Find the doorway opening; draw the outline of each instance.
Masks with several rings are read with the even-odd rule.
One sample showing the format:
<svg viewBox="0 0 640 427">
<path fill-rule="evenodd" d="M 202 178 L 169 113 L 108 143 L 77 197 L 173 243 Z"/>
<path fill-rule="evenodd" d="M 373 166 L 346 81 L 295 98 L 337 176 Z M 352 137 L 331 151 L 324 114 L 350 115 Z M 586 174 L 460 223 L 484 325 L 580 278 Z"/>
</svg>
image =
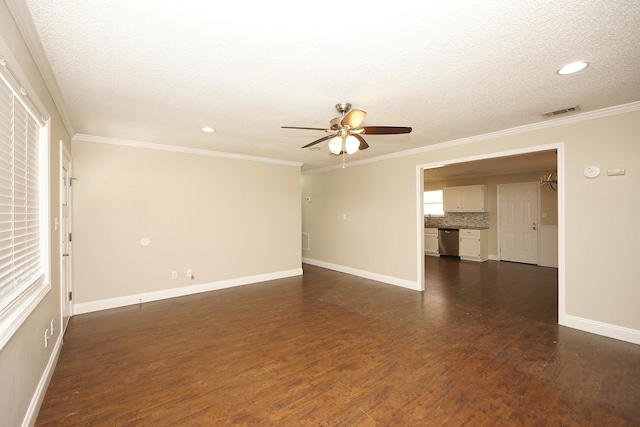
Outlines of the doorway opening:
<svg viewBox="0 0 640 427">
<path fill-rule="evenodd" d="M 564 241 L 564 144 L 558 143 L 515 150 L 491 153 L 472 157 L 459 158 L 433 163 L 418 165 L 416 174 L 417 178 L 417 207 L 418 211 L 417 231 L 419 243 L 418 260 L 418 277 L 420 289 L 425 290 L 426 277 L 430 274 L 425 269 L 425 257 L 423 236 L 425 224 L 423 213 L 423 192 L 438 186 L 463 185 L 479 182 L 483 177 L 493 176 L 489 199 L 490 239 L 489 259 L 495 261 L 500 259 L 499 245 L 497 231 L 498 227 L 497 184 L 502 176 L 505 180 L 504 184 L 524 181 L 522 175 L 528 173 L 535 177 L 526 181 L 538 181 L 541 173 L 555 173 L 558 181 L 555 194 L 557 206 L 553 212 L 546 210 L 546 215 L 556 221 L 553 248 L 553 255 L 557 254 L 557 278 L 558 298 L 557 311 L 559 324 L 564 324 L 565 318 Z M 508 181 L 507 177 L 516 181 Z M 538 215 L 542 215 L 538 209 Z"/>
</svg>

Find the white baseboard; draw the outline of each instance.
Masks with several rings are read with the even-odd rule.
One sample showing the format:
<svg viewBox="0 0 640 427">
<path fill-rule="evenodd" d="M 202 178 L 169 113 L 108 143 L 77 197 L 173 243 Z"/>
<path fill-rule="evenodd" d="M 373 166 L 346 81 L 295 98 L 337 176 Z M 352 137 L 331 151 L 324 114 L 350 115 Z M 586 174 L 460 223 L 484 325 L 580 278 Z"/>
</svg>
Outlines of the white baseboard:
<svg viewBox="0 0 640 427">
<path fill-rule="evenodd" d="M 640 344 L 640 331 L 615 325 L 604 323 L 569 315 L 565 315 L 559 323 L 561 325 L 588 332 L 636 344 Z M 302 258 L 303 263 L 317 266 L 365 278 L 414 290 L 419 290 L 417 283 L 410 281 L 382 275 L 352 268 L 307 258 Z M 492 255 L 488 258 L 493 259 Z"/>
<path fill-rule="evenodd" d="M 30 427 L 34 426 L 41 406 L 56 366 L 60 354 L 63 341 L 63 332 L 60 332 L 57 340 L 56 341 L 50 357 L 32 398 L 22 423 L 22 427 Z"/>
<path fill-rule="evenodd" d="M 251 276 L 195 285 L 158 291 L 130 295 L 88 302 L 84 303 L 74 304 L 73 309 L 74 315 L 82 314 L 92 312 L 142 303 L 172 298 L 217 290 L 278 279 L 302 275 L 302 268 L 299 268 L 290 270 Z"/>
<path fill-rule="evenodd" d="M 227 280 L 153 292 L 137 294 L 77 304 L 73 307 L 75 315 L 130 305 L 206 292 L 294 276 L 303 275 L 302 268 L 290 270 Z M 560 325 L 640 345 L 640 331 L 570 315 L 565 315 L 559 323 Z M 418 283 L 406 280 L 308 258 L 302 258 L 302 262 L 313 265 L 413 290 L 420 291 Z M 43 377 L 45 383 L 41 382 L 43 387 L 42 396 L 32 402 L 32 406 L 37 404 L 34 416 L 37 416 L 37 410 L 41 402 L 60 350 L 61 341 L 60 339 L 54 352 L 55 358 L 51 360 Z M 24 426 L 29 425 L 26 417 Z"/>
<path fill-rule="evenodd" d="M 633 329 L 596 321 L 575 316 L 569 315 L 565 315 L 563 320 L 559 322 L 561 325 L 611 338 L 636 344 L 640 344 L 640 330 Z"/>
<path fill-rule="evenodd" d="M 420 291 L 419 284 L 414 281 L 411 281 L 361 270 L 321 261 L 308 258 L 304 258 L 301 260 L 305 263 L 356 276 L 385 283 L 410 289 Z"/>
</svg>

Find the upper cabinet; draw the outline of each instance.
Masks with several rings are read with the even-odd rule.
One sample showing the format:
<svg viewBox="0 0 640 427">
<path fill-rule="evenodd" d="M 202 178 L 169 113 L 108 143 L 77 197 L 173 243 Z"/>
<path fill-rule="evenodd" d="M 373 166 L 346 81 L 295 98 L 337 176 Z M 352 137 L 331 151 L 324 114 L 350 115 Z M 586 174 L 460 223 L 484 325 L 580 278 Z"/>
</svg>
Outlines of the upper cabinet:
<svg viewBox="0 0 640 427">
<path fill-rule="evenodd" d="M 487 189 L 486 185 L 482 184 L 481 185 L 477 185 L 450 187 L 443 188 L 443 203 L 445 212 L 487 212 Z"/>
</svg>

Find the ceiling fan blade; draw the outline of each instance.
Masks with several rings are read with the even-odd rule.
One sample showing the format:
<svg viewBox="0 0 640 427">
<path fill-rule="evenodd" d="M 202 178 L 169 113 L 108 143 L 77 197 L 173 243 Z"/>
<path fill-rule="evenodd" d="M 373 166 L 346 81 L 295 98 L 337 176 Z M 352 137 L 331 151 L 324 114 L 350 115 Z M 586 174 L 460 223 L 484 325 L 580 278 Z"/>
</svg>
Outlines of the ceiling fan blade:
<svg viewBox="0 0 640 427">
<path fill-rule="evenodd" d="M 320 130 L 325 131 L 328 129 L 324 128 L 305 127 L 299 127 L 285 126 L 281 126 L 281 128 L 288 129 L 294 129 L 313 130 Z"/>
<path fill-rule="evenodd" d="M 371 135 L 396 134 L 404 134 L 412 132 L 412 127 L 388 126 L 366 126 L 361 129 L 364 129 L 363 133 Z"/>
<path fill-rule="evenodd" d="M 361 136 L 358 134 L 350 134 L 353 136 L 360 141 L 359 150 L 363 150 L 367 148 L 369 148 L 369 146 L 362 136 Z"/>
<path fill-rule="evenodd" d="M 326 136 L 312 142 L 300 148 L 307 148 L 322 142 L 332 138 L 336 135 L 332 134 L 327 136 Z"/>
<path fill-rule="evenodd" d="M 348 126 L 352 129 L 357 128 L 363 121 L 366 115 L 366 112 L 359 110 L 352 110 L 344 116 L 340 122 L 342 126 Z"/>
</svg>

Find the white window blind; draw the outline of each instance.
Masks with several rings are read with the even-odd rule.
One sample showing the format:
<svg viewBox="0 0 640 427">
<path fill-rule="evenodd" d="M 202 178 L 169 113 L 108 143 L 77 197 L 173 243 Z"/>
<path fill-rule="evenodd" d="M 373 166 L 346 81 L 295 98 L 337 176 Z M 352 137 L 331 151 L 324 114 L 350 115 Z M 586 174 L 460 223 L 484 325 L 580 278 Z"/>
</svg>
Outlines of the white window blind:
<svg viewBox="0 0 640 427">
<path fill-rule="evenodd" d="M 24 292 L 40 281 L 44 280 L 44 270 L 41 245 L 40 178 L 39 152 L 41 125 L 30 113 L 3 78 L 0 82 L 0 313 Z"/>
</svg>

